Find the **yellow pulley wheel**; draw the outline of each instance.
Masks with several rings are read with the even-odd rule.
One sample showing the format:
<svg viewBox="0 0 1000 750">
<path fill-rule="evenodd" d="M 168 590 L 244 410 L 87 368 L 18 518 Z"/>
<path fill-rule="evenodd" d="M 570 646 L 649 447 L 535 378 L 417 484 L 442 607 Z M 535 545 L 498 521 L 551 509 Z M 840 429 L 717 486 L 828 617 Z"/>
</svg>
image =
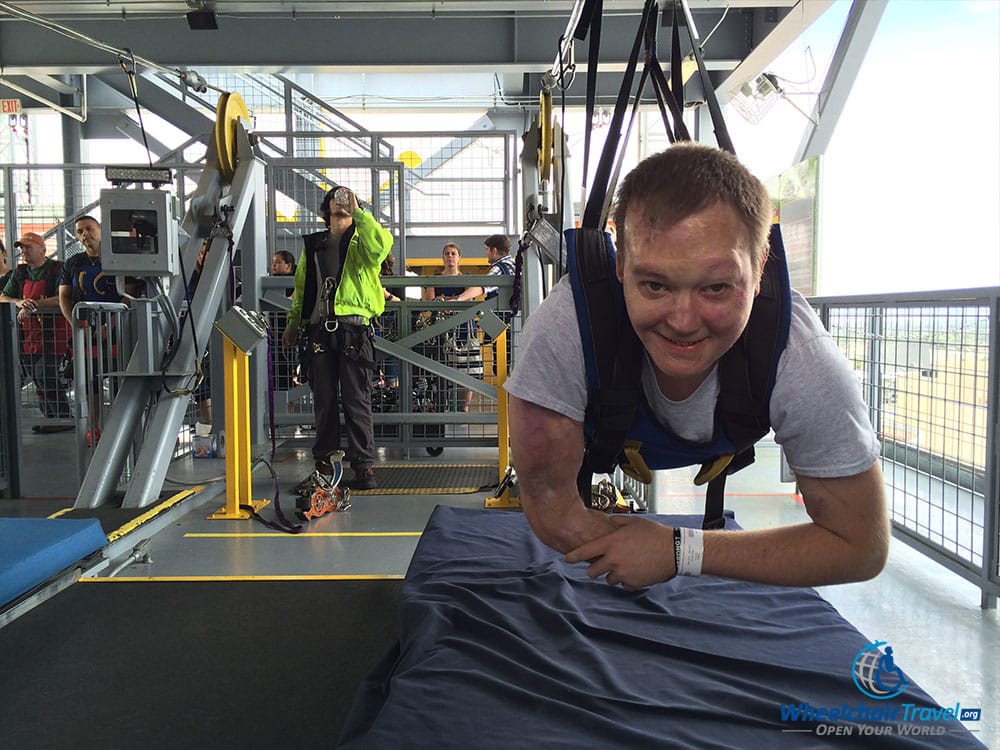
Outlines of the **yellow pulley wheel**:
<svg viewBox="0 0 1000 750">
<path fill-rule="evenodd" d="M 250 121 L 249 112 L 241 95 L 234 92 L 221 94 L 217 103 L 214 139 L 220 173 L 227 181 L 232 179 L 235 173 L 237 158 L 237 144 L 236 137 L 237 123 L 240 117 Z"/>
<path fill-rule="evenodd" d="M 540 142 L 538 163 L 540 180 L 548 180 L 552 162 L 553 144 L 552 99 L 551 90 L 543 90 L 540 95 L 539 110 Z"/>
</svg>

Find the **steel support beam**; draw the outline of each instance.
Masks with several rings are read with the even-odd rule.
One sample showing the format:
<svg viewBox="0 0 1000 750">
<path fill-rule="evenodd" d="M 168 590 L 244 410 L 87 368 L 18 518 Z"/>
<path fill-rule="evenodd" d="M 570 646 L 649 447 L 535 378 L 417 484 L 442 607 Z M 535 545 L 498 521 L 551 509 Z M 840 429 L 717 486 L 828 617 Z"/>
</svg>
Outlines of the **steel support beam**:
<svg viewBox="0 0 1000 750">
<path fill-rule="evenodd" d="M 889 0 L 855 0 L 850 11 L 843 31 L 811 118 L 793 164 L 825 153 L 882 16 Z"/>
</svg>

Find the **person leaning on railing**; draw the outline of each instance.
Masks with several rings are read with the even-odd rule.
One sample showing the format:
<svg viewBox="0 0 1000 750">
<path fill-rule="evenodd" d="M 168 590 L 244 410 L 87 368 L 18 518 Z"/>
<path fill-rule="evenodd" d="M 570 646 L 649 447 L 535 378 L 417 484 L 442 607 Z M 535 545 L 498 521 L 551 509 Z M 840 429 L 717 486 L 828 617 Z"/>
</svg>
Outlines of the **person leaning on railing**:
<svg viewBox="0 0 1000 750">
<path fill-rule="evenodd" d="M 69 326 L 59 312 L 57 284 L 62 263 L 47 256 L 45 241 L 38 233 L 27 232 L 14 244 L 20 251 L 24 262 L 11 272 L 5 285 L 0 288 L 0 301 L 14 304 L 17 308 L 17 318 L 21 331 L 20 339 L 22 363 L 34 382 L 40 410 L 46 419 L 67 419 L 72 417 L 65 388 L 58 371 L 60 358 L 65 354 L 70 332 Z M 33 426 L 33 431 L 41 433 L 55 432 L 74 429 L 73 425 L 39 424 Z"/>
</svg>

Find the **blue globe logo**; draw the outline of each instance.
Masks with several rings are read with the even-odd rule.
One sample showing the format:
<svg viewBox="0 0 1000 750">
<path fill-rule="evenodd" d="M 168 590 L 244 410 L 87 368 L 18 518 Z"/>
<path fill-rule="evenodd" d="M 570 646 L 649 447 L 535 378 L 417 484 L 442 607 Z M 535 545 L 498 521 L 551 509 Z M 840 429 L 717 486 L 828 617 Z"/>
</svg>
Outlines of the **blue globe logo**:
<svg viewBox="0 0 1000 750">
<path fill-rule="evenodd" d="M 886 646 L 884 653 L 879 649 L 887 642 L 877 641 L 868 644 L 858 652 L 852 666 L 853 681 L 860 692 L 873 699 L 884 700 L 900 695 L 909 687 L 910 683 L 902 671 L 894 663 L 892 646 Z"/>
</svg>

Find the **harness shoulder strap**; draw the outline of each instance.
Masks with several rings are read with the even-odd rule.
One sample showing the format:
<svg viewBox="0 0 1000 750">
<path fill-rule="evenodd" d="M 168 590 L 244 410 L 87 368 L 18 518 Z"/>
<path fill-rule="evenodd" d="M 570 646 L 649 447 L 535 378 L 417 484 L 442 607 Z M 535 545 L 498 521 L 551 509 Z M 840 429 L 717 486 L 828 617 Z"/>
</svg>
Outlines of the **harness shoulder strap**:
<svg viewBox="0 0 1000 750">
<path fill-rule="evenodd" d="M 640 379 L 641 345 L 628 320 L 621 291 L 615 275 L 614 251 L 606 234 L 595 229 L 585 227 L 575 230 L 569 260 L 569 271 L 572 275 L 574 296 L 587 366 L 588 400 L 585 418 L 590 433 L 577 481 L 581 496 L 589 508 L 592 474 L 611 472 L 620 454 L 627 434 L 634 421 L 641 388 Z"/>
<path fill-rule="evenodd" d="M 735 446 L 735 455 L 728 465 L 708 482 L 703 529 L 721 528 L 724 524 L 723 509 L 726 476 L 750 465 L 755 459 L 753 445 L 770 432 L 770 400 L 775 381 L 778 362 L 787 342 L 791 313 L 791 295 L 786 260 L 779 225 L 772 225 L 770 237 L 770 251 L 761 281 L 760 292 L 755 300 L 747 326 L 737 343 L 724 355 L 719 364 L 719 393 L 717 411 L 725 433 Z"/>
</svg>

